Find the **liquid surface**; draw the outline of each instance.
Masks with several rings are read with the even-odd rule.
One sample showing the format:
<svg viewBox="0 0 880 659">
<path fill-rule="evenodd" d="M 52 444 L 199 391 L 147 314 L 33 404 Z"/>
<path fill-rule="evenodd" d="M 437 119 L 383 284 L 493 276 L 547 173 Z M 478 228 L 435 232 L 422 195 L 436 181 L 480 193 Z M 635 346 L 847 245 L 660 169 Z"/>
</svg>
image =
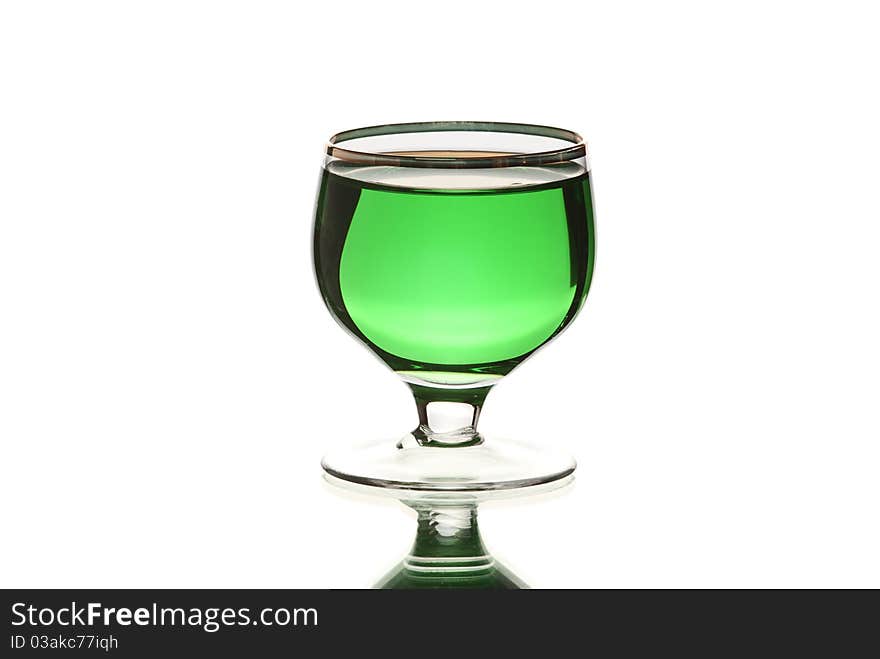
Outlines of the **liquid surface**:
<svg viewBox="0 0 880 659">
<path fill-rule="evenodd" d="M 588 173 L 575 164 L 552 168 L 507 168 L 467 171 L 358 166 L 331 163 L 323 173 L 317 211 L 315 238 L 315 265 L 322 294 L 333 315 L 397 371 L 438 384 L 462 386 L 505 374 L 569 323 L 586 296 L 593 265 L 593 223 Z"/>
</svg>

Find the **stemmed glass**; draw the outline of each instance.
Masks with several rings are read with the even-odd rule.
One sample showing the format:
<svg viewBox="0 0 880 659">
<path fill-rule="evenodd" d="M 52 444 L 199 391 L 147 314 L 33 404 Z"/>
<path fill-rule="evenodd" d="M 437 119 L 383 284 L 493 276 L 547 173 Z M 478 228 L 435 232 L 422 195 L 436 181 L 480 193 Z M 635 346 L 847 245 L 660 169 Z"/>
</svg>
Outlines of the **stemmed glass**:
<svg viewBox="0 0 880 659">
<path fill-rule="evenodd" d="M 322 297 L 334 318 L 400 376 L 413 392 L 418 418 L 414 429 L 396 440 L 375 442 L 326 455 L 322 467 L 334 477 L 360 484 L 417 491 L 479 491 L 527 487 L 563 478 L 574 472 L 575 460 L 544 447 L 482 436 L 477 425 L 487 395 L 500 380 L 569 325 L 582 306 L 588 291 L 594 263 L 594 229 L 589 169 L 584 141 L 572 131 L 535 125 L 481 122 L 429 122 L 378 126 L 347 131 L 333 136 L 328 143 L 318 196 L 314 229 L 314 267 Z"/>
<path fill-rule="evenodd" d="M 585 301 L 592 275 L 595 249 L 592 198 L 586 148 L 581 138 L 571 131 L 535 125 L 479 122 L 434 122 L 377 126 L 338 133 L 328 143 L 318 196 L 314 229 L 314 266 L 322 297 L 335 319 L 401 377 L 414 395 L 418 419 L 413 430 L 399 438 L 350 447 L 326 455 L 322 464 L 331 481 L 396 497 L 418 512 L 417 538 L 409 555 L 378 584 L 388 588 L 519 588 L 525 585 L 487 553 L 477 528 L 477 507 L 482 501 L 555 488 L 570 480 L 575 460 L 550 448 L 482 436 L 477 425 L 486 396 L 500 380 L 569 325 Z"/>
</svg>

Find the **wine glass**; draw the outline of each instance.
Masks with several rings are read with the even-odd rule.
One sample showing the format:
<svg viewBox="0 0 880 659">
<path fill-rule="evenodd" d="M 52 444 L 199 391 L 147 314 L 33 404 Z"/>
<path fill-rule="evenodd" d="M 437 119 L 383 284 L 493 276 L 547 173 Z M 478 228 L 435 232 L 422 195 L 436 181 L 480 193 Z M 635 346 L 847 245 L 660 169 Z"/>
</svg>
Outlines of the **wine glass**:
<svg viewBox="0 0 880 659">
<path fill-rule="evenodd" d="M 565 478 L 575 470 L 575 460 L 548 447 L 483 436 L 477 426 L 486 396 L 499 381 L 568 326 L 585 301 L 593 270 L 595 241 L 589 168 L 585 143 L 575 132 L 543 126 L 490 122 L 425 122 L 387 125 L 344 131 L 329 139 L 317 198 L 313 250 L 315 275 L 326 306 L 338 322 L 393 370 L 411 388 L 419 418 L 412 431 L 397 438 L 348 448 L 325 455 L 322 465 L 331 476 L 363 485 L 428 492 L 497 490 L 526 487 Z"/>
</svg>

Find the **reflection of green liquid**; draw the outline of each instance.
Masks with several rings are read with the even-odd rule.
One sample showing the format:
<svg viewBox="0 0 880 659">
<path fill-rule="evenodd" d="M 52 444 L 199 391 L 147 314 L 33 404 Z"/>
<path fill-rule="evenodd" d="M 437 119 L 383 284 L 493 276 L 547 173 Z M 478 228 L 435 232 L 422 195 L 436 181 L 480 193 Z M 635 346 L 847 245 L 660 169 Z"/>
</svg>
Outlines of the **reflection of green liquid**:
<svg viewBox="0 0 880 659">
<path fill-rule="evenodd" d="M 324 171 L 318 203 L 315 238 L 315 265 L 324 299 L 336 317 L 396 370 L 444 373 L 448 383 L 456 382 L 454 374 L 504 375 L 571 321 L 586 295 L 592 270 L 594 245 L 590 186 L 587 174 L 549 183 L 491 190 L 414 190 L 369 183 Z"/>
<path fill-rule="evenodd" d="M 481 571 L 440 573 L 426 572 L 416 572 L 401 564 L 384 577 L 375 587 L 379 589 L 398 590 L 427 589 L 467 589 L 500 590 L 522 589 L 528 587 L 504 567 L 496 563 L 492 567 Z"/>
<path fill-rule="evenodd" d="M 519 589 L 527 587 L 524 583 L 488 554 L 480 537 L 477 521 L 477 505 L 441 505 L 409 504 L 418 511 L 418 527 L 416 539 L 409 556 L 384 577 L 375 587 L 385 589 Z"/>
</svg>

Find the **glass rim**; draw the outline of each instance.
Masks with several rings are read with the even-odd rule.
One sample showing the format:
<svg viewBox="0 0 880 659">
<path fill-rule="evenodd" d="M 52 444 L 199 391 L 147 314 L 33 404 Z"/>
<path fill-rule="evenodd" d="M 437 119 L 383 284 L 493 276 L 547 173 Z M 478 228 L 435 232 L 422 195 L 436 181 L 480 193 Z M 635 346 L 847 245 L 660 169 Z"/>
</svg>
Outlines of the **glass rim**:
<svg viewBox="0 0 880 659">
<path fill-rule="evenodd" d="M 450 168 L 478 168 L 539 166 L 563 163 L 587 157 L 587 144 L 579 134 L 570 130 L 536 124 L 476 121 L 435 121 L 385 124 L 342 131 L 331 136 L 326 145 L 326 157 L 364 165 L 384 165 L 400 167 Z M 340 144 L 354 139 L 426 132 L 467 132 L 515 134 L 548 138 L 569 142 L 570 145 L 552 149 L 494 154 L 464 155 L 460 152 L 449 151 L 449 155 L 419 155 L 346 148 Z"/>
</svg>

